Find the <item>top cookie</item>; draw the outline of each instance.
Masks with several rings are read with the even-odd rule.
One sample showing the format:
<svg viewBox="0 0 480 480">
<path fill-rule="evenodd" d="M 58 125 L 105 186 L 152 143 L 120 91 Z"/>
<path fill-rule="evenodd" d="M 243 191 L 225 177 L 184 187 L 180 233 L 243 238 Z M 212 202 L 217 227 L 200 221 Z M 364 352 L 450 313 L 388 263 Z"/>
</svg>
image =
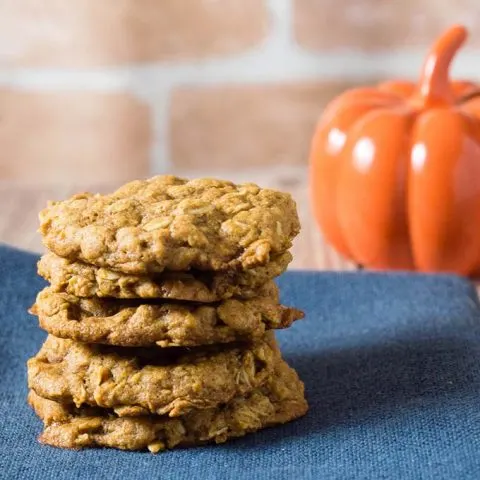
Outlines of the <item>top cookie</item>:
<svg viewBox="0 0 480 480">
<path fill-rule="evenodd" d="M 253 184 L 236 185 L 230 182 L 212 179 L 187 180 L 171 176 L 157 176 L 148 180 L 131 182 L 110 195 L 78 194 L 65 201 L 51 203 L 40 214 L 40 230 L 45 246 L 60 256 L 127 273 L 142 274 L 166 270 L 183 271 L 191 269 L 222 271 L 232 269 L 245 270 L 267 264 L 271 256 L 280 254 L 288 249 L 300 229 L 295 203 L 289 194 L 261 188 Z"/>
</svg>

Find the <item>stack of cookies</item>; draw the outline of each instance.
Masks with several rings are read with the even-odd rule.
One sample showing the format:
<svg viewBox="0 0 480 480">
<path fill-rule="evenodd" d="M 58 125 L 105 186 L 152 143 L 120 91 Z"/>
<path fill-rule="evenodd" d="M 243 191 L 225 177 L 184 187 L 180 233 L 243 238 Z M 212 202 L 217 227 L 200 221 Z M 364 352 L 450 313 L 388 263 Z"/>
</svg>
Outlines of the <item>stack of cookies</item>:
<svg viewBox="0 0 480 480">
<path fill-rule="evenodd" d="M 49 252 L 40 259 L 38 271 L 51 285 L 39 293 L 31 312 L 38 316 L 40 326 L 50 334 L 37 355 L 28 361 L 29 402 L 45 425 L 40 441 L 63 448 L 103 446 L 134 450 L 147 448 L 153 452 L 175 447 L 222 441 L 300 417 L 307 411 L 303 384 L 282 358 L 272 330 L 286 328 L 304 315 L 300 310 L 281 305 L 273 278 L 284 272 L 291 259 L 289 248 L 300 227 L 294 202 L 289 195 L 248 184 L 239 185 L 214 179 L 185 180 L 167 175 L 129 183 L 110 195 L 78 194 L 63 202 L 52 202 L 40 215 L 40 233 Z"/>
</svg>

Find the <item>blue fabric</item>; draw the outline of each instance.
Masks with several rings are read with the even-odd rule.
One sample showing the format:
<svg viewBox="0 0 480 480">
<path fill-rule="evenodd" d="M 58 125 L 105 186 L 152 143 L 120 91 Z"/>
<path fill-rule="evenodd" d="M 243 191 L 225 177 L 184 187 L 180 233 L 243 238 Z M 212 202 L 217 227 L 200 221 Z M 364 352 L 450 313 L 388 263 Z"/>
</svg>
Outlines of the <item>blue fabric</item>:
<svg viewBox="0 0 480 480">
<path fill-rule="evenodd" d="M 42 425 L 26 404 L 26 360 L 38 350 L 45 336 L 26 310 L 44 284 L 35 274 L 36 256 L 0 247 L 0 477 L 8 479 L 173 479 L 177 480 L 210 479 L 480 479 L 480 312 L 473 287 L 461 279 L 445 276 L 387 275 L 363 273 L 321 273 L 295 272 L 284 275 L 279 281 L 284 302 L 306 310 L 306 319 L 278 335 L 285 356 L 305 382 L 311 411 L 303 419 L 287 425 L 264 431 L 224 445 L 173 451 L 156 455 L 108 450 L 65 451 L 37 444 L 36 439 Z"/>
</svg>

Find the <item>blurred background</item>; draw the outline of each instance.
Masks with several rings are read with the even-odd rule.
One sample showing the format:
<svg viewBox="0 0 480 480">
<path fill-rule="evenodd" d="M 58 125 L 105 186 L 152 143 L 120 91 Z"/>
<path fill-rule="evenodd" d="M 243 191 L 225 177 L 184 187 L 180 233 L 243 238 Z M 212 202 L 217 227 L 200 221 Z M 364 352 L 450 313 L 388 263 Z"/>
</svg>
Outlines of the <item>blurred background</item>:
<svg viewBox="0 0 480 480">
<path fill-rule="evenodd" d="M 239 181 L 250 181 L 292 192 L 298 203 L 304 229 L 296 245 L 296 268 L 353 268 L 326 248 L 310 216 L 306 169 L 310 140 L 317 120 L 327 102 L 347 88 L 397 77 L 416 78 L 429 45 L 446 27 L 458 22 L 470 27 L 470 38 L 453 69 L 455 77 L 480 78 L 480 32 L 480 1 L 471 0 L 72 0 L 0 0 L 0 240 L 31 250 L 41 250 L 36 228 L 38 211 L 45 206 L 47 199 L 61 199 L 79 190 L 108 191 L 129 180 L 167 172 L 186 176 L 213 175 Z"/>
</svg>

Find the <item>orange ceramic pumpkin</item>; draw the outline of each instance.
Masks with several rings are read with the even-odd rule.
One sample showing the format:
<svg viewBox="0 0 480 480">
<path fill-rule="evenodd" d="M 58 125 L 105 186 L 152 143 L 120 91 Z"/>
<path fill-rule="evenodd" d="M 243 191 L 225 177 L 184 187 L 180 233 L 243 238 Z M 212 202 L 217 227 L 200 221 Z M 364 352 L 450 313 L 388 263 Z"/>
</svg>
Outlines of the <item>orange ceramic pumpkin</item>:
<svg viewBox="0 0 480 480">
<path fill-rule="evenodd" d="M 427 56 L 419 83 L 391 81 L 372 88 L 361 88 L 348 91 L 334 100 L 326 109 L 313 139 L 310 162 L 311 195 L 315 216 L 327 240 L 343 255 L 370 268 L 454 272 L 467 275 L 480 274 L 480 89 L 471 82 L 450 82 L 448 76 L 449 66 L 454 55 L 466 38 L 466 30 L 460 26 L 454 26 L 438 39 Z"/>
</svg>

